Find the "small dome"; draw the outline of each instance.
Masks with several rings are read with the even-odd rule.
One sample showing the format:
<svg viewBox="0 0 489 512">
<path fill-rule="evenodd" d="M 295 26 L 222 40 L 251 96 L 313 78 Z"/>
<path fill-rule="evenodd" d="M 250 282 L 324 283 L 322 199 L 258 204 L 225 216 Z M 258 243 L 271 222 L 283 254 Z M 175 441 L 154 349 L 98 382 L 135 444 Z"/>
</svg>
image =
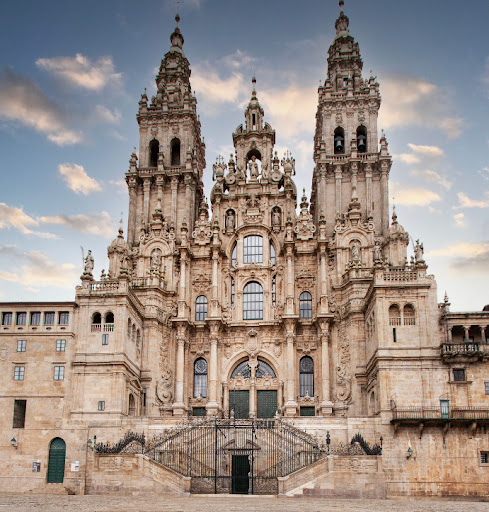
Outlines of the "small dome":
<svg viewBox="0 0 489 512">
<path fill-rule="evenodd" d="M 117 238 L 115 238 L 112 242 L 109 247 L 109 249 L 113 250 L 122 249 L 127 249 L 128 247 L 127 243 L 124 238 L 123 234 L 122 221 L 119 229 Z"/>
<path fill-rule="evenodd" d="M 489 312 L 489 304 L 488 304 L 484 306 L 482 311 L 487 312 Z"/>
</svg>

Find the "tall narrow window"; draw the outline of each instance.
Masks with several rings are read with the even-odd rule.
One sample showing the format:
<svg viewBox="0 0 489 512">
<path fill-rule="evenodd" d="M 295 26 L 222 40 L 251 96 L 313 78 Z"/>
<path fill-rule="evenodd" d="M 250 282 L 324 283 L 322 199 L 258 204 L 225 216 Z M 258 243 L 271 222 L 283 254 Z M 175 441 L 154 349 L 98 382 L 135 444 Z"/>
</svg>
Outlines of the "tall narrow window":
<svg viewBox="0 0 489 512">
<path fill-rule="evenodd" d="M 345 152 L 345 137 L 343 128 L 339 127 L 335 129 L 334 136 L 334 154 L 344 154 Z"/>
<path fill-rule="evenodd" d="M 252 281 L 245 286 L 243 292 L 243 320 L 263 320 L 263 288 L 258 282 Z"/>
<path fill-rule="evenodd" d="M 102 345 L 108 345 L 109 343 L 109 335 L 108 333 L 104 333 L 103 335 L 102 333 Z"/>
<path fill-rule="evenodd" d="M 24 380 L 25 368 L 24 366 L 15 366 L 14 369 L 14 380 L 21 381 L 23 381 Z"/>
<path fill-rule="evenodd" d="M 274 275 L 272 279 L 272 304 L 275 308 L 276 304 L 276 276 Z"/>
<path fill-rule="evenodd" d="M 54 374 L 53 379 L 56 380 L 64 380 L 64 373 L 65 367 L 63 366 L 55 366 L 54 369 Z"/>
<path fill-rule="evenodd" d="M 26 324 L 26 319 L 27 315 L 26 312 L 18 312 L 16 316 L 16 325 L 19 326 L 25 326 Z"/>
<path fill-rule="evenodd" d="M 272 242 L 270 242 L 270 261 L 273 266 L 277 265 L 276 264 L 276 255 L 275 248 Z"/>
<path fill-rule="evenodd" d="M 243 260 L 244 264 L 257 263 L 263 263 L 263 240 L 262 236 L 258 235 L 249 235 L 244 238 L 244 249 Z"/>
<path fill-rule="evenodd" d="M 68 325 L 69 323 L 69 312 L 59 312 L 59 319 L 58 324 L 61 325 Z"/>
<path fill-rule="evenodd" d="M 64 339 L 57 339 L 56 342 L 56 351 L 59 352 L 65 351 L 66 345 L 66 340 Z"/>
<path fill-rule="evenodd" d="M 25 426 L 26 401 L 27 400 L 14 400 L 13 424 L 13 428 L 24 428 Z"/>
<path fill-rule="evenodd" d="M 359 126 L 357 129 L 357 149 L 359 153 L 363 153 L 367 152 L 367 131 L 365 126 Z"/>
<path fill-rule="evenodd" d="M 196 398 L 200 397 L 205 398 L 207 393 L 207 361 L 203 358 L 198 358 L 194 364 L 194 381 L 193 396 Z"/>
<path fill-rule="evenodd" d="M 99 401 L 98 404 L 98 411 L 104 411 L 105 409 L 105 401 Z"/>
<path fill-rule="evenodd" d="M 201 295 L 196 298 L 195 312 L 195 320 L 198 321 L 203 321 L 206 319 L 208 311 L 208 300 L 206 296 L 205 295 Z"/>
<path fill-rule="evenodd" d="M 39 312 L 32 312 L 30 315 L 30 325 L 35 326 L 39 326 L 41 321 L 41 313 Z"/>
<path fill-rule="evenodd" d="M 306 291 L 302 292 L 299 298 L 299 304 L 300 318 L 308 319 L 312 317 L 312 296 L 310 292 Z"/>
<path fill-rule="evenodd" d="M 237 260 L 237 244 L 235 243 L 232 250 L 231 261 L 231 266 L 234 267 L 236 266 Z"/>
<path fill-rule="evenodd" d="M 2 325 L 4 326 L 8 326 L 12 325 L 12 313 L 10 312 L 6 312 L 2 313 Z"/>
<path fill-rule="evenodd" d="M 181 164 L 180 151 L 180 140 L 176 138 L 172 140 L 171 145 L 171 165 L 174 166 L 178 166 Z"/>
<path fill-rule="evenodd" d="M 149 147 L 149 166 L 152 167 L 157 167 L 158 158 L 159 150 L 159 144 L 158 140 L 154 139 L 150 142 Z"/>
<path fill-rule="evenodd" d="M 302 397 L 306 396 L 313 397 L 314 395 L 314 364 L 313 359 L 309 356 L 303 356 L 300 361 L 300 396 Z"/>
<path fill-rule="evenodd" d="M 26 352 L 26 340 L 17 340 L 17 352 Z"/>
<path fill-rule="evenodd" d="M 234 279 L 235 278 L 231 277 L 231 291 L 230 298 L 231 306 L 234 306 L 235 294 L 235 286 Z"/>
<path fill-rule="evenodd" d="M 55 313 L 53 312 L 45 312 L 44 315 L 44 325 L 48 325 L 48 326 L 56 324 L 55 323 Z"/>
</svg>

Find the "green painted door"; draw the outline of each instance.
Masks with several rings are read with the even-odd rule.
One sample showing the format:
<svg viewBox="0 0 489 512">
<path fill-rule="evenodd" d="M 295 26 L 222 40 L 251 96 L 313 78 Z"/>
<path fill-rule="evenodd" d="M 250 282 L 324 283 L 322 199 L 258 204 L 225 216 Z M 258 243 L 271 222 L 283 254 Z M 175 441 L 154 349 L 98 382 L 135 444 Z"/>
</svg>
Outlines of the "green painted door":
<svg viewBox="0 0 489 512">
<path fill-rule="evenodd" d="M 257 390 L 257 418 L 274 418 L 277 410 L 277 390 Z"/>
<path fill-rule="evenodd" d="M 449 400 L 445 400 L 447 399 L 443 400 L 440 400 L 441 418 L 444 419 L 449 419 L 450 417 L 450 409 Z"/>
<path fill-rule="evenodd" d="M 66 446 L 64 441 L 60 438 L 56 438 L 51 441 L 50 446 L 49 453 L 48 466 L 47 483 L 63 483 L 64 476 L 65 458 Z"/>
<path fill-rule="evenodd" d="M 232 494 L 249 494 L 249 478 L 250 466 L 249 459 L 248 455 L 232 455 Z"/>
<path fill-rule="evenodd" d="M 234 410 L 234 418 L 239 419 L 249 418 L 249 390 L 229 390 L 229 411 Z"/>
</svg>

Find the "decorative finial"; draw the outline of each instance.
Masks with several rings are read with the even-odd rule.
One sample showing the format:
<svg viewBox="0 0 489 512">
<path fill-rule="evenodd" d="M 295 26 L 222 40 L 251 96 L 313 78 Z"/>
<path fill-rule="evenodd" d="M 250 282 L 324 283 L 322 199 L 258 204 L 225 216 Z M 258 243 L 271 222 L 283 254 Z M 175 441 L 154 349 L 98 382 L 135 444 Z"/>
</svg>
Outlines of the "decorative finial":
<svg viewBox="0 0 489 512">
<path fill-rule="evenodd" d="M 175 20 L 178 28 L 178 26 L 180 20 L 180 16 L 178 12 L 177 12 L 175 16 Z M 179 3 L 181 2 L 176 2 Z"/>
<path fill-rule="evenodd" d="M 393 224 L 397 223 L 397 215 L 395 209 L 395 205 L 393 205 L 392 222 Z"/>
<path fill-rule="evenodd" d="M 341 10 L 342 11 L 343 11 L 344 3 L 344 1 L 343 0 L 339 0 L 339 6 Z"/>
</svg>

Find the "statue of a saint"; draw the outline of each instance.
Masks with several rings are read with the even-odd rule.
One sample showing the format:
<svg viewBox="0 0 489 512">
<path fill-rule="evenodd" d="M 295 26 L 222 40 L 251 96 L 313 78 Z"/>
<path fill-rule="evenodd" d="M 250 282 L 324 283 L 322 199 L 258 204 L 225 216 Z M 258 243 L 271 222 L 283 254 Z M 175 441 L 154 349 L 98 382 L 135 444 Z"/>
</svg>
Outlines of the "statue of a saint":
<svg viewBox="0 0 489 512">
<path fill-rule="evenodd" d="M 420 262 L 424 261 L 424 248 L 422 242 L 420 245 L 419 238 L 416 242 L 414 249 L 415 255 L 415 260 L 416 262 Z"/>
<path fill-rule="evenodd" d="M 351 250 L 352 261 L 359 261 L 360 259 L 360 247 L 358 243 L 356 242 L 355 242 L 352 247 Z"/>
<path fill-rule="evenodd" d="M 235 226 L 235 218 L 234 211 L 230 210 L 229 209 L 226 215 L 225 224 L 226 230 L 234 230 Z"/>
<path fill-rule="evenodd" d="M 252 157 L 249 163 L 250 178 L 253 179 L 257 179 L 259 174 L 258 166 L 256 162 L 256 156 L 252 156 Z"/>
<path fill-rule="evenodd" d="M 275 208 L 272 213 L 272 226 L 280 226 L 281 224 L 281 214 L 279 209 L 277 208 Z"/>
<path fill-rule="evenodd" d="M 373 258 L 374 262 L 378 262 L 382 260 L 381 248 L 380 247 L 380 243 L 377 239 L 377 241 L 375 241 L 375 245 L 373 249 Z"/>
<path fill-rule="evenodd" d="M 92 274 L 94 267 L 94 259 L 90 250 L 89 249 L 86 257 L 84 261 L 84 273 L 87 274 Z"/>
</svg>

